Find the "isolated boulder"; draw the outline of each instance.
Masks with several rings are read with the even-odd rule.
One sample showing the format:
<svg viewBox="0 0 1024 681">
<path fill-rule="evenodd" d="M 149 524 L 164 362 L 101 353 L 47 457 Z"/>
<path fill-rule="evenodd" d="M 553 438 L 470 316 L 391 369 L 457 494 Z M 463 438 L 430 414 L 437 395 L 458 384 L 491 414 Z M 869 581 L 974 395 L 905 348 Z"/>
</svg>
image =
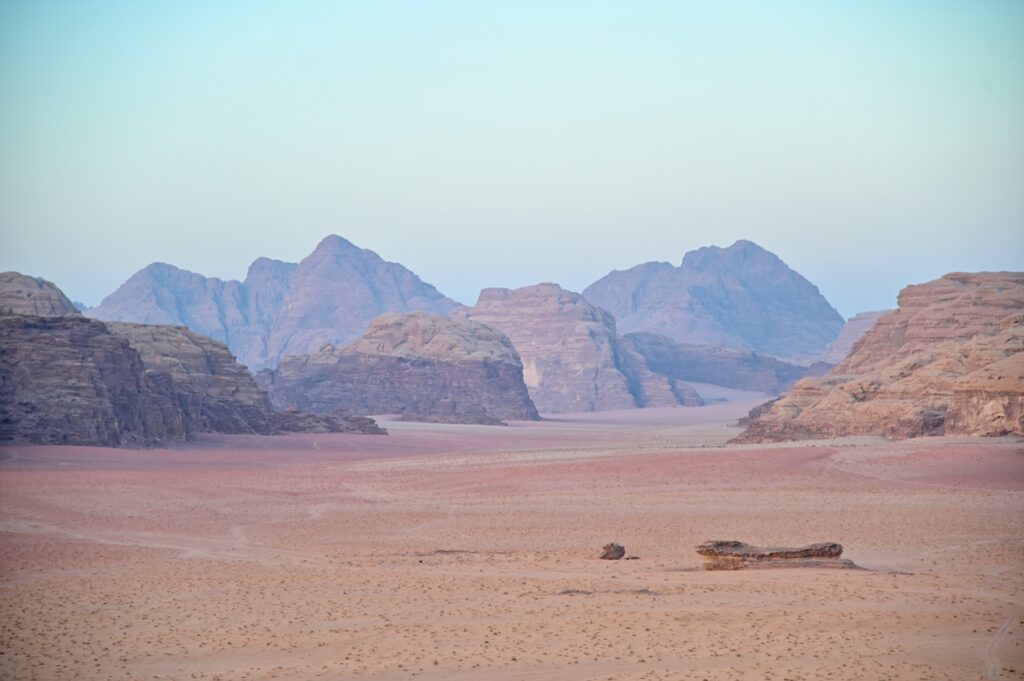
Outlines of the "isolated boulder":
<svg viewBox="0 0 1024 681">
<path fill-rule="evenodd" d="M 613 542 L 605 545 L 601 554 L 600 559 L 605 560 L 620 560 L 625 554 L 625 550 L 623 546 Z"/>
</svg>

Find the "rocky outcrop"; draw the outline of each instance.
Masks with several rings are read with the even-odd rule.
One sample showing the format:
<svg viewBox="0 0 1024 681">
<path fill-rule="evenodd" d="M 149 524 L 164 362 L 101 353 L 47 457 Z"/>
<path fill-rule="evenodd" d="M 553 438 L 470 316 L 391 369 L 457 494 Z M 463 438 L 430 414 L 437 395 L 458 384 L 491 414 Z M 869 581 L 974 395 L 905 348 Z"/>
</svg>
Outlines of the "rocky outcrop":
<svg viewBox="0 0 1024 681">
<path fill-rule="evenodd" d="M 681 381 L 656 374 L 649 370 L 643 357 L 617 335 L 615 321 L 611 315 L 589 303 L 580 295 L 563 289 L 556 284 L 546 283 L 514 290 L 493 288 L 482 291 L 475 306 L 457 311 L 457 317 L 479 321 L 506 334 L 522 358 L 526 383 L 534 402 L 540 411 L 550 413 L 613 410 L 649 406 L 694 405 L 703 403 L 695 390 Z"/>
<path fill-rule="evenodd" d="M 851 561 L 839 558 L 844 550 L 841 544 L 829 542 L 812 544 L 808 546 L 796 548 L 776 547 L 756 547 L 735 540 L 723 541 L 708 541 L 699 546 L 696 551 L 706 559 L 701 569 L 708 570 L 730 570 L 801 567 L 855 569 L 857 566 Z"/>
<path fill-rule="evenodd" d="M 656 333 L 688 344 L 724 346 L 787 358 L 819 356 L 835 338 L 843 325 L 843 319 L 814 286 L 773 254 L 749 241 L 738 241 L 728 248 L 708 247 L 687 253 L 678 268 L 666 263 L 646 263 L 624 271 L 614 271 L 586 288 L 583 293 L 587 300 L 613 314 L 622 333 L 641 332 Z"/>
<path fill-rule="evenodd" d="M 251 265 L 244 283 L 210 278 L 157 262 L 139 271 L 96 307 L 89 310 L 88 315 L 101 320 L 182 326 L 226 344 L 242 363 L 254 370 L 276 366 L 282 356 L 311 352 L 326 344 L 344 344 L 359 336 L 374 317 L 386 312 L 420 311 L 446 315 L 459 306 L 401 265 L 385 261 L 372 251 L 359 248 L 335 234 L 324 239 L 309 257 L 296 264 L 261 258 Z"/>
<path fill-rule="evenodd" d="M 275 371 L 262 371 L 258 378 L 275 406 L 296 408 L 318 414 L 343 409 L 354 414 L 401 414 L 404 419 L 426 421 L 498 424 L 508 420 L 531 420 L 539 417 L 523 381 L 523 367 L 518 354 L 504 335 L 478 322 L 442 318 L 419 313 L 384 315 L 373 321 L 365 335 L 345 347 L 326 346 L 308 355 L 286 357 Z"/>
<path fill-rule="evenodd" d="M 931 282 L 906 287 L 898 294 L 898 308 L 880 317 L 871 329 L 857 343 L 849 355 L 834 369 L 836 374 L 858 373 L 895 364 L 914 354 L 927 350 L 942 342 L 954 340 L 961 341 L 998 332 L 1003 327 L 1006 316 L 1024 312 L 1024 273 L 1003 272 L 997 273 L 951 273 Z"/>
<path fill-rule="evenodd" d="M 878 319 L 891 310 L 873 311 L 860 313 L 847 320 L 836 339 L 832 342 L 821 356 L 818 361 L 833 365 L 840 363 L 850 352 L 857 341 L 873 328 Z"/>
<path fill-rule="evenodd" d="M 147 373 L 141 359 L 125 338 L 110 333 L 105 324 L 75 315 L 61 317 L 14 316 L 0 317 L 0 441 L 45 444 L 69 444 L 148 447 L 184 440 L 192 433 L 189 420 L 178 406 L 178 394 L 167 374 L 154 375 Z"/>
<path fill-rule="evenodd" d="M 1024 314 L 1024 275 L 1013 273 L 984 273 L 975 275 L 953 274 L 928 284 L 909 287 L 899 294 L 900 309 L 882 316 L 842 363 L 824 377 L 803 379 L 780 399 L 752 414 L 746 431 L 736 439 L 739 443 L 859 435 L 878 435 L 895 438 L 950 434 L 994 436 L 1012 434 L 1024 435 Z"/>
<path fill-rule="evenodd" d="M 0 315 L 26 315 L 44 317 L 49 317 L 78 314 L 78 310 L 59 288 L 49 281 L 9 271 L 0 273 Z"/>
<path fill-rule="evenodd" d="M 704 346 L 682 343 L 658 334 L 646 333 L 631 333 L 623 336 L 624 345 L 641 357 L 650 371 L 672 380 L 711 384 L 736 389 L 778 394 L 805 376 L 824 374 L 832 366 L 820 363 L 808 366 L 795 365 L 768 355 L 721 346 Z"/>
<path fill-rule="evenodd" d="M 386 430 L 380 427 L 372 418 L 341 413 L 317 415 L 290 409 L 271 411 L 268 415 L 268 421 L 274 433 L 334 433 L 387 434 Z"/>
<path fill-rule="evenodd" d="M 178 393 L 178 402 L 189 418 L 193 431 L 202 432 L 269 434 L 276 431 L 269 418 L 271 407 L 266 394 L 259 389 L 252 375 L 235 361 L 224 345 L 181 326 L 149 325 L 108 322 L 107 327 L 111 332 L 128 340 L 131 347 L 140 355 L 147 373 L 167 375 Z"/>
<path fill-rule="evenodd" d="M 614 542 L 605 545 L 602 550 L 602 554 L 598 557 L 603 560 L 618 560 L 624 557 L 625 553 L 624 547 Z"/>
</svg>

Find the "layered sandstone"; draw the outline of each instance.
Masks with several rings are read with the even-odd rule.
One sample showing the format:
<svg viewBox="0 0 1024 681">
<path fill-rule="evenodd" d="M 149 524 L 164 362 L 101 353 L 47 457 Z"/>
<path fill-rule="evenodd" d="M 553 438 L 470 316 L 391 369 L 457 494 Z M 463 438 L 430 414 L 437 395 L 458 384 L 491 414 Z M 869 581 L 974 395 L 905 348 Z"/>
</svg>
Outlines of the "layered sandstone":
<svg viewBox="0 0 1024 681">
<path fill-rule="evenodd" d="M 523 379 L 523 364 L 509 340 L 499 332 L 475 321 L 455 320 L 418 313 L 390 314 L 376 318 L 362 337 L 342 348 L 327 345 L 312 354 L 286 357 L 276 370 L 261 372 L 259 378 L 275 406 L 295 408 L 318 414 L 343 409 L 354 414 L 399 414 L 410 420 L 496 424 L 509 420 L 531 420 L 539 418 Z"/>
<path fill-rule="evenodd" d="M 268 417 L 271 407 L 266 394 L 259 389 L 252 375 L 232 357 L 225 345 L 180 326 L 150 325 L 108 322 L 107 327 L 111 332 L 128 340 L 130 345 L 140 356 L 148 373 L 168 375 L 177 391 L 179 404 L 188 415 L 194 430 L 202 432 L 270 434 L 275 430 Z"/>
<path fill-rule="evenodd" d="M 957 273 L 920 286 L 910 286 L 899 295 L 900 309 L 882 316 L 842 363 L 824 377 L 804 379 L 778 401 L 752 412 L 748 428 L 736 441 L 747 442 L 871 434 L 895 438 L 949 434 L 996 436 L 1010 434 L 1024 435 L 1024 286 L 1024 275 L 1017 273 L 983 273 L 974 275 Z"/>
<path fill-rule="evenodd" d="M 142 360 L 126 339 L 111 333 L 103 323 L 75 315 L 59 317 L 19 316 L 0 317 L 0 441 L 46 444 L 68 444 L 145 447 L 162 445 L 186 439 L 192 432 L 190 421 L 179 407 L 177 391 L 167 374 L 153 375 L 147 372 Z"/>
<path fill-rule="evenodd" d="M 0 315 L 24 315 L 48 317 L 78 314 L 78 310 L 56 285 L 46 280 L 10 271 L 0 273 Z"/>
<path fill-rule="evenodd" d="M 282 356 L 311 352 L 326 344 L 344 344 L 360 336 L 374 317 L 387 312 L 422 311 L 445 316 L 459 306 L 400 264 L 388 262 L 372 251 L 359 248 L 336 234 L 326 237 L 309 256 L 296 265 L 260 257 L 250 267 L 244 282 L 213 279 L 158 262 L 139 271 L 96 307 L 88 311 L 89 316 L 103 320 L 150 324 L 180 325 L 226 344 L 239 361 L 254 370 L 276 366 Z"/>
<path fill-rule="evenodd" d="M 803 567 L 848 569 L 857 567 L 852 561 L 838 558 L 844 553 L 842 545 L 831 542 L 824 542 L 796 548 L 782 547 L 757 547 L 733 540 L 703 542 L 696 551 L 705 558 L 702 570 L 730 570 Z"/>
<path fill-rule="evenodd" d="M 546 283 L 514 290 L 493 288 L 482 291 L 475 306 L 457 311 L 456 316 L 481 322 L 506 334 L 522 358 L 526 384 L 539 411 L 550 413 L 612 410 L 649 406 L 693 405 L 701 403 L 700 397 L 692 388 L 681 381 L 658 375 L 649 370 L 644 359 L 617 336 L 615 320 L 609 313 L 591 304 L 579 294 L 565 290 L 556 284 Z"/>
<path fill-rule="evenodd" d="M 719 345 L 787 358 L 807 358 L 819 356 L 836 337 L 843 325 L 843 319 L 813 284 L 791 269 L 777 256 L 749 241 L 738 241 L 728 248 L 706 247 L 687 253 L 678 268 L 663 262 L 645 263 L 624 271 L 614 271 L 586 288 L 583 294 L 589 301 L 614 315 L 621 332 L 650 332 L 695 345 Z"/>
</svg>

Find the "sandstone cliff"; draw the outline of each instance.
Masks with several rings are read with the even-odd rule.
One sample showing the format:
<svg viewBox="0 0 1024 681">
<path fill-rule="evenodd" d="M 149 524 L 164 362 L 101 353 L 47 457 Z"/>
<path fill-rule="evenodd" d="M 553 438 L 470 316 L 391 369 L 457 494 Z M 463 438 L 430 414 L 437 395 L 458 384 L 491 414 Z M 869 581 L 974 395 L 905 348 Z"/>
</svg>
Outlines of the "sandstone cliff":
<svg viewBox="0 0 1024 681">
<path fill-rule="evenodd" d="M 541 411 L 549 413 L 612 410 L 638 407 L 701 404 L 700 398 L 691 387 L 680 381 L 655 374 L 649 370 L 643 358 L 618 337 L 614 318 L 606 312 L 589 303 L 580 295 L 549 283 L 517 289 L 484 289 L 475 306 L 456 311 L 457 317 L 475 320 L 497 329 L 507 335 L 523 360 L 524 376 L 534 402 Z"/>
<path fill-rule="evenodd" d="M 372 251 L 361 249 L 334 234 L 324 239 L 309 257 L 296 264 L 261 258 L 251 265 L 244 283 L 210 278 L 157 262 L 138 272 L 87 314 L 97 319 L 150 324 L 183 325 L 196 332 L 224 343 L 241 362 L 254 370 L 275 366 L 282 356 L 313 351 L 325 344 L 341 344 L 352 340 L 364 331 L 372 318 L 386 312 L 422 311 L 446 315 L 459 306 L 401 265 L 385 261 Z"/>
<path fill-rule="evenodd" d="M 78 314 L 78 310 L 59 288 L 52 283 L 43 279 L 28 276 L 15 272 L 2 272 L 0 276 L 0 315 L 27 315 L 48 317 Z"/>
<path fill-rule="evenodd" d="M 922 285 L 907 287 L 899 295 L 899 309 L 882 316 L 872 329 L 857 343 L 848 357 L 824 377 L 801 380 L 781 399 L 752 412 L 747 430 L 736 440 L 743 442 L 870 434 L 895 438 L 948 434 L 981 435 L 1024 434 L 1024 294 L 1024 273 L 955 274 Z"/>
<path fill-rule="evenodd" d="M 624 271 L 614 271 L 586 288 L 583 294 L 589 301 L 614 315 L 621 332 L 650 332 L 695 345 L 720 345 L 788 358 L 819 356 L 835 338 L 843 325 L 843 319 L 814 286 L 773 254 L 749 241 L 739 241 L 727 248 L 708 247 L 687 253 L 678 268 L 666 263 L 646 263 Z"/>
<path fill-rule="evenodd" d="M 251 374 L 235 361 L 224 345 L 180 326 L 150 325 L 108 322 L 107 327 L 113 333 L 128 340 L 131 347 L 140 355 L 147 373 L 168 375 L 178 394 L 178 404 L 186 413 L 194 431 L 203 432 L 269 434 L 275 431 L 268 417 L 271 407 L 266 394 L 259 389 Z"/>
<path fill-rule="evenodd" d="M 168 376 L 148 374 L 141 359 L 125 339 L 110 333 L 104 324 L 75 315 L 60 317 L 14 316 L 0 317 L 0 441 L 25 442 L 41 444 L 76 444 L 106 446 L 156 446 L 186 439 L 191 433 L 189 419 L 179 408 L 175 389 Z"/>
<path fill-rule="evenodd" d="M 496 424 L 508 420 L 529 420 L 539 418 L 524 384 L 522 362 L 506 336 L 477 322 L 452 320 L 417 312 L 403 315 L 389 314 L 375 319 L 364 335 L 342 349 L 329 345 L 309 355 L 285 357 L 276 370 L 260 372 L 259 379 L 275 405 L 319 413 L 342 409 L 357 414 L 397 413 L 410 420 Z"/>
</svg>

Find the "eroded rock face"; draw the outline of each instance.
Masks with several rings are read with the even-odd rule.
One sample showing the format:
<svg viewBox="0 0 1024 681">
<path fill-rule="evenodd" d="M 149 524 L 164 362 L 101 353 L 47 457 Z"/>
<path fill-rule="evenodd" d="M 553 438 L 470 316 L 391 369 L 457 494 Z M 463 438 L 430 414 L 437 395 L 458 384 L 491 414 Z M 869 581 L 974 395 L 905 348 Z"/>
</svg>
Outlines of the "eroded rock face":
<svg viewBox="0 0 1024 681">
<path fill-rule="evenodd" d="M 843 325 L 843 319 L 814 286 L 771 253 L 750 241 L 739 241 L 727 248 L 709 247 L 686 253 L 679 268 L 666 263 L 646 263 L 624 271 L 614 271 L 586 288 L 583 294 L 589 301 L 613 314 L 622 333 L 650 332 L 695 345 L 721 345 L 782 357 L 817 357 L 835 339 Z"/>
<path fill-rule="evenodd" d="M 545 283 L 513 290 L 493 288 L 482 291 L 475 306 L 457 311 L 455 316 L 481 322 L 506 334 L 522 358 L 526 383 L 534 402 L 540 411 L 550 413 L 612 410 L 649 406 L 697 405 L 702 403 L 695 390 L 681 381 L 660 376 L 649 370 L 643 357 L 617 335 L 615 321 L 610 314 L 586 301 L 582 296 L 550 283 Z"/>
<path fill-rule="evenodd" d="M 126 339 L 111 333 L 103 323 L 75 315 L 59 317 L 11 316 L 0 318 L 0 441 L 45 444 L 68 444 L 147 447 L 162 445 L 186 439 L 192 433 L 191 422 L 178 406 L 178 395 L 170 378 L 165 374 L 155 376 L 147 373 L 142 360 Z"/>
<path fill-rule="evenodd" d="M 539 417 L 523 381 L 523 367 L 518 355 L 505 335 L 476 322 L 443 318 L 419 313 L 384 315 L 373 321 L 365 335 L 341 349 L 328 345 L 308 355 L 286 357 L 276 370 L 258 375 L 274 405 L 325 414 L 340 409 L 356 414 L 398 413 L 411 420 L 496 424 L 509 420 L 533 420 Z"/>
<path fill-rule="evenodd" d="M 895 438 L 950 434 L 994 436 L 1012 434 L 1024 435 L 1024 319 L 1024 275 L 1013 273 L 983 273 L 978 275 L 954 274 L 928 284 L 909 287 L 900 293 L 900 309 L 881 317 L 842 363 L 824 377 L 803 379 L 780 399 L 752 414 L 747 429 L 736 441 L 752 442 L 859 435 L 878 435 Z"/>
<path fill-rule="evenodd" d="M 681 343 L 665 336 L 649 333 L 630 333 L 623 337 L 624 344 L 641 356 L 650 371 L 679 381 L 687 380 L 700 383 L 707 383 L 736 389 L 778 394 L 803 377 L 810 375 L 819 375 L 828 371 L 831 365 L 819 364 L 803 366 L 785 362 L 768 355 L 721 346 L 704 346 Z"/>
<path fill-rule="evenodd" d="M 839 559 L 843 551 L 842 545 L 830 542 L 818 543 L 803 547 L 794 548 L 782 547 L 757 547 L 733 540 L 724 541 L 719 540 L 702 543 L 696 551 L 706 559 L 702 567 L 705 570 L 727 570 L 795 567 L 806 567 L 857 568 L 851 561 Z"/>
<path fill-rule="evenodd" d="M 386 312 L 422 311 L 445 315 L 459 306 L 401 265 L 385 261 L 372 251 L 359 248 L 335 234 L 324 239 L 310 255 L 297 265 L 260 257 L 251 265 L 244 283 L 210 278 L 157 262 L 138 272 L 87 314 L 94 318 L 111 321 L 183 326 L 226 344 L 239 361 L 254 370 L 276 366 L 282 356 L 312 352 L 325 344 L 344 344 L 359 336 L 374 317 Z"/>
<path fill-rule="evenodd" d="M 898 309 L 881 316 L 870 330 L 856 344 L 844 361 L 835 367 L 835 374 L 860 373 L 894 364 L 914 354 L 930 349 L 940 343 L 953 340 L 961 341 L 998 332 L 1003 327 L 1006 316 L 1024 312 L 1024 273 L 1005 272 L 999 273 L 951 273 L 931 282 L 906 287 L 898 294 Z"/>
<path fill-rule="evenodd" d="M 149 325 L 108 322 L 107 327 L 112 333 L 127 339 L 132 348 L 139 354 L 148 373 L 169 375 L 179 395 L 179 404 L 187 413 L 196 432 L 271 434 L 276 431 L 268 418 L 271 408 L 267 395 L 258 388 L 252 375 L 232 357 L 225 345 L 193 332 L 182 326 Z"/>
<path fill-rule="evenodd" d="M 59 288 L 52 283 L 43 279 L 32 277 L 15 272 L 2 272 L 0 276 L 0 315 L 23 315 L 49 317 L 79 314 L 77 308 L 63 293 Z"/>
</svg>

